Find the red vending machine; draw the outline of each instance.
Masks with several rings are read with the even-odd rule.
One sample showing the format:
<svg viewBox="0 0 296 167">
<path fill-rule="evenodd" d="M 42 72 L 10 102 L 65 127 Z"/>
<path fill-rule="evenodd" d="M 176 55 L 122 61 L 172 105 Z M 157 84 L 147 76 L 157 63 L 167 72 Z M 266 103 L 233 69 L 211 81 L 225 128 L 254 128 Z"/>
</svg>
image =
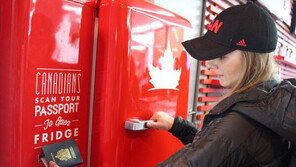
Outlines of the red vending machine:
<svg viewBox="0 0 296 167">
<path fill-rule="evenodd" d="M 138 131 L 125 129 L 125 122 L 131 119 L 148 120 L 155 111 L 162 111 L 166 112 L 172 116 L 180 115 L 186 118 L 187 110 L 190 61 L 181 44 L 184 34 L 184 29 L 191 27 L 189 22 L 183 18 L 169 11 L 142 0 L 104 0 L 100 2 L 99 13 L 98 50 L 97 54 L 93 120 L 92 137 L 91 167 L 151 167 L 162 161 L 179 149 L 183 145 L 177 139 L 167 132 L 149 129 Z"/>
<path fill-rule="evenodd" d="M 0 60 L 1 64 L 0 73 L 1 82 L 0 99 L 0 149 L 1 147 L 0 162 L 1 166 L 14 167 L 44 166 L 38 162 L 38 155 L 41 154 L 41 146 L 69 139 L 75 139 L 80 150 L 83 159 L 85 163 L 80 166 L 86 166 L 89 129 L 90 87 L 92 58 L 93 53 L 94 25 L 96 13 L 94 0 L 71 1 L 69 0 L 15 0 L 13 1 L 1 1 L 0 14 Z"/>
</svg>

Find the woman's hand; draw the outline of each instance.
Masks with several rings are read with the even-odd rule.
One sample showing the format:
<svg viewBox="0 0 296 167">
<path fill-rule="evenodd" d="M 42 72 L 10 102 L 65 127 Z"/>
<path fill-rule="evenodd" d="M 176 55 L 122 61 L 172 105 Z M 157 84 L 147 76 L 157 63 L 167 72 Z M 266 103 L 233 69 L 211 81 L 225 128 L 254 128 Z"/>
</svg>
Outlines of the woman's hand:
<svg viewBox="0 0 296 167">
<path fill-rule="evenodd" d="M 162 112 L 155 112 L 153 116 L 149 119 L 152 120 L 153 120 L 153 122 L 151 121 L 152 122 L 147 122 L 147 127 L 152 128 L 164 130 L 165 130 L 169 131 L 167 130 L 171 129 L 172 126 L 174 122 L 174 118 L 167 114 L 168 113 Z"/>
<path fill-rule="evenodd" d="M 41 160 L 43 163 L 45 167 L 59 167 L 55 162 L 51 161 L 49 162 L 49 166 L 45 158 L 41 158 Z"/>
<path fill-rule="evenodd" d="M 51 161 L 49 163 L 49 167 L 59 167 L 55 162 Z"/>
</svg>

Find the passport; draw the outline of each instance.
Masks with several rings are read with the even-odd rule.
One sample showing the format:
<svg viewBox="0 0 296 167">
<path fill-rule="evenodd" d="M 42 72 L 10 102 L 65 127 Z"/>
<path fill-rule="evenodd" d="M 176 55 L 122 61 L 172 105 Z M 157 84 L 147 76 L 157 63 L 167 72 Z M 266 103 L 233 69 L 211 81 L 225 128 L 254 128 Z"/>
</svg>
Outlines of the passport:
<svg viewBox="0 0 296 167">
<path fill-rule="evenodd" d="M 45 160 L 46 158 L 47 162 L 52 161 L 56 162 L 60 167 L 70 167 L 79 165 L 83 163 L 83 160 L 81 156 L 75 140 L 73 139 L 71 140 L 69 140 L 47 145 L 42 146 L 42 149 L 45 156 Z"/>
</svg>

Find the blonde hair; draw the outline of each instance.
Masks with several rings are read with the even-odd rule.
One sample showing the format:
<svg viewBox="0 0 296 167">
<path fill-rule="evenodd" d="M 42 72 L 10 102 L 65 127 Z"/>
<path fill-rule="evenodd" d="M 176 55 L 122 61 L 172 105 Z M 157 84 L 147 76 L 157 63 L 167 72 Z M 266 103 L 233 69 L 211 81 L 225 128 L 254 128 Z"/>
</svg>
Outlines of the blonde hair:
<svg viewBox="0 0 296 167">
<path fill-rule="evenodd" d="M 268 80 L 276 79 L 276 68 L 274 58 L 274 54 L 273 52 L 269 53 L 261 53 L 242 51 L 244 59 L 245 60 L 243 64 L 243 71 L 244 71 L 236 85 L 232 88 L 230 92 L 231 94 L 235 93 L 239 93 L 244 91 L 248 89 L 253 86 Z"/>
<path fill-rule="evenodd" d="M 274 54 L 273 52 L 269 53 L 258 53 L 254 52 L 242 51 L 244 60 L 243 63 L 243 72 L 235 86 L 232 87 L 229 92 L 228 92 L 207 111 L 207 112 L 210 110 L 226 97 L 230 96 L 235 93 L 240 93 L 258 84 L 268 80 L 277 79 L 276 76 L 276 72 L 277 72 L 274 59 Z"/>
</svg>

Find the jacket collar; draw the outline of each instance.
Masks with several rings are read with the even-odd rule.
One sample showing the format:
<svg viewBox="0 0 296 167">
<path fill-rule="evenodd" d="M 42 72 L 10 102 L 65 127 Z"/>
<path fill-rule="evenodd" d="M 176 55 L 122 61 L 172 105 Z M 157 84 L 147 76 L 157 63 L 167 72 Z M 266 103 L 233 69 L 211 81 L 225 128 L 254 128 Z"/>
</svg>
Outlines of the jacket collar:
<svg viewBox="0 0 296 167">
<path fill-rule="evenodd" d="M 283 137 L 291 141 L 296 142 L 296 116 L 295 112 L 296 108 L 296 79 L 286 79 L 281 82 L 274 80 L 267 81 L 257 85 L 247 90 L 242 93 L 236 93 L 224 99 L 211 110 L 207 115 L 204 120 L 204 128 L 214 117 L 219 116 L 228 111 L 232 110 L 244 115 L 272 130 Z"/>
<path fill-rule="evenodd" d="M 240 93 L 235 93 L 228 97 L 224 99 L 213 108 L 208 114 L 209 115 L 218 115 L 228 110 L 230 107 L 239 102 L 246 101 L 250 102 L 254 101 L 255 102 L 261 99 L 263 99 L 265 98 L 275 90 L 276 90 L 279 85 L 280 81 L 276 80 L 269 80 L 252 87 L 245 91 Z"/>
</svg>

